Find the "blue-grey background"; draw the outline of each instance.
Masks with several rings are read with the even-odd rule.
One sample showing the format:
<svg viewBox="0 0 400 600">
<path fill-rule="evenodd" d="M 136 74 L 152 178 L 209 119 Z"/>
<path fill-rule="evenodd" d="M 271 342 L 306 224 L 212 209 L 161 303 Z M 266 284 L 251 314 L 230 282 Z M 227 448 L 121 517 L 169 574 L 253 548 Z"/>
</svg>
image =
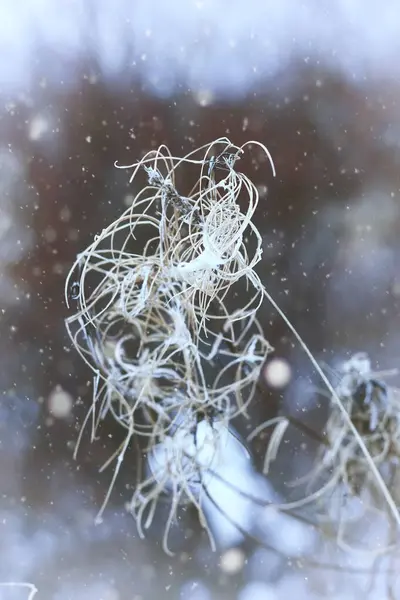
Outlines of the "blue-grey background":
<svg viewBox="0 0 400 600">
<path fill-rule="evenodd" d="M 180 551 L 174 559 L 164 556 L 158 543 L 162 531 L 152 530 L 147 541 L 138 540 L 133 520 L 123 510 L 133 478 L 128 459 L 101 527 L 92 523 L 108 485 L 110 473 L 98 474 L 98 469 L 119 441 L 117 428 L 106 422 L 101 440 L 91 447 L 86 440 L 75 463 L 71 451 L 90 399 L 90 374 L 80 363 L 65 334 L 64 278 L 73 260 L 99 230 L 126 207 L 136 190 L 127 186 L 128 174 L 114 168 L 113 162 L 133 163 L 142 153 L 165 142 L 177 156 L 217 137 L 228 135 L 237 146 L 252 138 L 265 143 L 273 156 L 278 176 L 273 181 L 267 162 L 254 169 L 249 162 L 243 165 L 259 187 L 261 198 L 256 220 L 264 239 L 264 257 L 258 269 L 266 286 L 290 317 L 318 359 L 334 365 L 354 351 L 367 350 L 379 368 L 397 367 L 399 361 L 400 253 L 400 17 L 398 1 L 348 0 L 289 2 L 250 0 L 243 4 L 219 0 L 0 0 L 0 386 L 0 581 L 33 582 L 39 588 L 37 598 L 96 600 L 174 598 L 193 600 L 236 598 L 243 600 L 326 597 L 325 583 L 329 580 L 329 598 L 357 598 L 366 580 L 339 574 L 296 570 L 279 557 L 246 541 L 239 547 L 248 562 L 234 575 L 227 574 L 218 564 L 219 555 L 212 555 L 193 518 L 191 537 L 178 541 Z M 296 413 L 316 428 L 322 425 L 328 405 L 317 406 L 308 384 L 314 372 L 278 317 L 266 304 L 259 315 L 269 341 L 292 367 L 292 383 L 282 395 L 266 389 L 254 408 L 253 425 L 280 409 Z M 317 447 L 293 430 L 293 440 L 272 483 L 281 490 Z M 61 393 L 73 406 L 68 418 L 54 418 L 48 408 L 54 393 Z M 27 598 L 27 589 L 0 587 L 0 599 Z"/>
</svg>

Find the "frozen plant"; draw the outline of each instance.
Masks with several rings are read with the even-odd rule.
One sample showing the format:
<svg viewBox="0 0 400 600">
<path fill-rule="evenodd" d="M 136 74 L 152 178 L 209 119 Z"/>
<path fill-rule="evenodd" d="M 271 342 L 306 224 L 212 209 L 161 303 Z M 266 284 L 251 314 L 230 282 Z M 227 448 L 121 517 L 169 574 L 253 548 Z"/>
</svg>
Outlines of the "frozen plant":
<svg viewBox="0 0 400 600">
<path fill-rule="evenodd" d="M 149 152 L 137 163 L 116 167 L 132 170 L 130 183 L 145 174 L 146 181 L 128 209 L 97 236 L 89 247 L 78 256 L 66 282 L 66 298 L 75 304 L 75 313 L 66 320 L 73 345 L 95 374 L 93 401 L 86 420 L 92 419 L 92 436 L 94 440 L 99 422 L 110 414 L 126 431 L 126 438 L 105 466 L 117 459 L 112 481 L 100 513 L 104 510 L 131 440 L 138 440 L 147 457 L 148 477 L 138 485 L 131 507 L 141 531 L 145 509 L 150 506 L 149 524 L 159 495 L 167 493 L 171 499 L 171 521 L 183 500 L 195 505 L 204 524 L 198 490 L 204 488 L 204 459 L 217 460 L 219 452 L 216 439 L 230 435 L 232 418 L 245 415 L 253 397 L 261 367 L 270 348 L 255 316 L 264 299 L 268 300 L 290 329 L 324 382 L 350 442 L 346 445 L 360 457 L 383 496 L 396 523 L 400 523 L 397 507 L 376 459 L 341 390 L 333 386 L 294 327 L 263 285 L 255 269 L 262 256 L 262 238 L 253 220 L 259 198 L 257 187 L 246 175 L 237 169 L 238 161 L 251 146 L 261 148 L 275 171 L 269 151 L 260 142 L 249 142 L 238 148 L 226 138 L 221 138 L 180 158 L 172 156 L 165 146 Z M 364 389 L 369 411 L 369 426 L 377 429 L 377 418 L 372 397 L 381 389 L 360 371 L 356 390 Z M 265 473 L 276 456 L 287 426 L 286 420 L 278 419 L 264 465 Z M 330 487 L 329 483 L 295 505 L 300 507 L 318 498 Z M 176 184 L 182 170 L 191 187 L 180 191 Z M 198 436 L 212 442 L 207 454 L 198 447 Z"/>
</svg>

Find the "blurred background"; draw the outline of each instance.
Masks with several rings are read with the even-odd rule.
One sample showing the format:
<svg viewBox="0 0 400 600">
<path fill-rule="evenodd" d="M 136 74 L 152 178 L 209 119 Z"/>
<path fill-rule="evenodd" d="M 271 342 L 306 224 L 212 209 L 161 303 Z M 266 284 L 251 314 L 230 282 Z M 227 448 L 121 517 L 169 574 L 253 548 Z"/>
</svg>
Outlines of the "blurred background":
<svg viewBox="0 0 400 600">
<path fill-rule="evenodd" d="M 400 17 L 398 1 L 340 0 L 303 2 L 247 0 L 246 4 L 211 0 L 0 0 L 0 400 L 0 582 L 34 582 L 38 600 L 149 600 L 157 597 L 191 600 L 280 600 L 284 598 L 356 598 L 368 585 L 368 577 L 298 568 L 289 559 L 306 541 L 288 526 L 274 535 L 289 537 L 288 560 L 244 539 L 235 540 L 235 551 L 213 554 L 195 519 L 183 537 L 177 534 L 177 555 L 167 558 L 160 548 L 162 524 L 141 541 L 124 505 L 131 495 L 132 478 L 128 456 L 101 525 L 93 525 L 112 474 L 97 471 L 119 442 L 114 423 L 105 423 L 100 441 L 91 446 L 85 438 L 76 462 L 71 458 L 79 428 L 91 400 L 91 375 L 71 348 L 65 329 L 64 279 L 77 254 L 93 240 L 94 235 L 126 208 L 137 191 L 128 185 L 129 173 L 115 168 L 113 163 L 130 164 L 163 142 L 178 156 L 222 135 L 239 145 L 253 138 L 267 145 L 274 159 L 278 176 L 273 180 L 268 163 L 240 164 L 257 185 L 261 196 L 256 222 L 264 239 L 264 254 L 258 269 L 265 285 L 298 329 L 318 360 L 334 366 L 355 351 L 369 351 L 375 367 L 398 367 L 400 348 Z M 267 338 L 290 367 L 291 383 L 279 393 L 266 383 L 254 410 L 253 425 L 280 410 L 299 415 L 315 428 L 322 427 L 328 408 L 309 391 L 314 372 L 275 312 L 265 304 L 259 315 Z M 293 430 L 293 441 L 270 483 L 280 491 L 314 453 L 318 444 Z M 28 598 L 28 588 L 0 586 L 0 600 Z"/>
</svg>

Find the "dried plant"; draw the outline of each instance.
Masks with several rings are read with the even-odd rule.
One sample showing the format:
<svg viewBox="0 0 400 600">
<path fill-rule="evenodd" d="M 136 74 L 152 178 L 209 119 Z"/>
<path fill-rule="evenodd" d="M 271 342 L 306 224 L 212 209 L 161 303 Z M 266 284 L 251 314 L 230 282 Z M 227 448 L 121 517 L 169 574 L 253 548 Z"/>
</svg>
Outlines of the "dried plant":
<svg viewBox="0 0 400 600">
<path fill-rule="evenodd" d="M 165 146 L 148 153 L 137 163 L 117 167 L 132 171 L 130 183 L 146 173 L 147 182 L 124 213 L 100 233 L 85 251 L 79 255 L 66 281 L 66 299 L 75 302 L 76 312 L 66 320 L 73 345 L 95 374 L 93 401 L 84 424 L 91 420 L 93 440 L 100 422 L 109 414 L 127 431 L 124 441 L 103 468 L 117 460 L 111 483 L 99 515 L 104 511 L 131 440 L 139 440 L 146 459 L 146 478 L 138 483 L 130 507 L 140 533 L 151 524 L 160 497 L 170 498 L 171 506 L 164 538 L 164 548 L 168 552 L 168 533 L 179 506 L 189 503 L 197 508 L 200 520 L 213 540 L 202 508 L 202 499 L 207 492 L 207 481 L 215 469 L 222 451 L 220 444 L 232 437 L 232 418 L 247 415 L 266 356 L 271 349 L 256 318 L 257 310 L 266 297 L 293 333 L 323 381 L 335 407 L 333 420 L 341 426 L 341 441 L 331 440 L 329 451 L 334 459 L 346 456 L 346 470 L 356 459 L 356 470 L 363 466 L 362 478 L 373 480 L 384 498 L 396 523 L 400 523 L 399 513 L 385 477 L 380 470 L 380 460 L 393 449 L 387 438 L 378 442 L 376 437 L 382 422 L 394 429 L 399 428 L 387 406 L 375 408 L 374 396 L 383 397 L 383 389 L 374 384 L 368 394 L 368 418 L 354 411 L 349 399 L 361 385 L 369 385 L 374 380 L 365 377 L 351 388 L 352 394 L 346 396 L 340 386 L 333 386 L 296 330 L 265 288 L 255 270 L 262 254 L 262 238 L 253 221 L 259 198 L 257 188 L 247 176 L 236 170 L 237 162 L 250 144 L 264 151 L 275 174 L 272 158 L 264 146 L 256 142 L 237 147 L 223 137 L 181 158 L 173 157 Z M 275 426 L 264 464 L 265 473 L 276 456 L 289 421 L 280 417 L 257 428 L 253 436 L 269 425 Z M 304 499 L 280 507 L 286 511 L 303 506 L 321 497 L 337 480 L 337 475 Z M 176 185 L 182 169 L 189 169 L 196 182 L 191 189 L 179 192 Z M 247 299 L 241 304 L 234 298 L 239 284 L 247 290 Z M 366 435 L 365 426 L 375 428 Z"/>
<path fill-rule="evenodd" d="M 394 501 L 398 505 L 400 500 L 396 477 L 400 456 L 400 394 L 397 389 L 385 383 L 384 378 L 395 373 L 394 371 L 384 372 L 373 372 L 369 357 L 364 353 L 357 353 L 343 364 L 337 376 L 336 390 L 352 421 L 367 448 L 371 459 L 381 475 Z M 381 493 L 365 459 L 341 414 L 334 404 L 325 428 L 328 445 L 323 447 L 318 458 L 317 466 L 312 474 L 314 479 L 331 471 L 331 476 L 326 485 L 329 490 L 341 486 L 343 496 L 359 498 L 362 502 L 365 512 L 381 512 L 389 517 L 389 524 L 392 520 L 392 515 L 387 513 L 387 505 L 382 503 Z M 339 528 L 338 540 L 341 547 L 349 548 L 349 544 L 345 542 L 346 521 L 344 517 Z M 389 546 L 393 545 L 393 540 L 389 540 Z"/>
<path fill-rule="evenodd" d="M 93 401 L 86 423 L 91 416 L 93 440 L 101 420 L 110 413 L 127 432 L 125 441 L 116 454 L 118 459 L 110 487 L 100 514 L 105 507 L 132 436 L 144 437 L 146 452 L 151 454 L 160 444 L 176 438 L 176 423 L 212 413 L 231 418 L 244 413 L 252 398 L 261 367 L 270 348 L 255 317 L 262 295 L 262 286 L 252 269 L 261 257 L 261 237 L 251 221 L 258 199 L 257 189 L 246 176 L 233 169 L 243 150 L 222 139 L 181 159 L 174 159 L 165 147 L 149 153 L 138 163 L 129 167 L 133 170 L 132 181 L 143 166 L 148 178 L 148 185 L 137 195 L 132 204 L 117 220 L 101 232 L 87 249 L 79 255 L 66 284 L 67 295 L 76 272 L 79 278 L 72 286 L 77 310 L 66 322 L 74 346 L 96 374 Z M 253 297 L 241 309 L 228 309 L 225 300 L 233 285 L 241 278 L 248 279 L 255 289 Z M 185 163 L 199 168 L 198 181 L 188 196 L 180 195 L 175 187 L 176 170 Z M 250 256 L 243 237 L 255 236 L 255 252 Z M 139 253 L 134 251 L 137 236 L 147 241 Z M 246 212 L 242 214 L 238 201 L 246 193 Z M 217 371 L 211 366 L 217 359 L 219 363 Z M 216 154 L 208 157 L 212 148 Z"/>
<path fill-rule="evenodd" d="M 288 510 L 298 509 L 315 502 L 315 512 L 322 527 L 326 524 L 333 533 L 338 547 L 346 551 L 355 551 L 369 557 L 386 554 L 398 546 L 398 537 L 392 513 L 382 498 L 381 487 L 371 471 L 370 466 L 342 411 L 333 398 L 329 416 L 314 467 L 308 475 L 297 480 L 293 485 L 307 484 L 308 492 L 304 498 L 279 506 Z M 400 455 L 400 392 L 383 380 L 397 371 L 376 372 L 372 370 L 370 359 L 365 353 L 357 353 L 343 364 L 338 372 L 332 372 L 336 393 L 363 442 L 393 501 L 398 505 L 400 501 L 398 487 L 398 467 Z M 248 438 L 251 439 L 268 427 L 274 428 L 268 446 L 265 461 L 266 473 L 276 454 L 291 420 L 282 415 L 257 427 Z M 386 541 L 372 541 L 372 548 L 368 548 L 365 542 L 356 544 L 354 540 L 355 531 L 365 529 L 365 520 L 371 523 L 380 519 L 379 531 L 386 532 Z"/>
</svg>

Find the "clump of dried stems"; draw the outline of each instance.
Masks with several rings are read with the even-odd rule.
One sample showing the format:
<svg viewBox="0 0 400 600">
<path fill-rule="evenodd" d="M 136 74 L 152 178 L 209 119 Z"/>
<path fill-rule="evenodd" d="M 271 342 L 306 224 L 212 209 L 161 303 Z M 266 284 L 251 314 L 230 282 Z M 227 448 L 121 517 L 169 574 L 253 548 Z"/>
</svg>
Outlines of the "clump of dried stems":
<svg viewBox="0 0 400 600">
<path fill-rule="evenodd" d="M 228 432 L 231 418 L 244 413 L 253 396 L 261 367 L 270 348 L 256 319 L 256 311 L 262 300 L 262 285 L 253 268 L 261 258 L 261 236 L 251 220 L 258 203 L 258 190 L 249 179 L 233 169 L 243 150 L 224 138 L 181 158 L 173 158 L 166 147 L 150 152 L 138 163 L 120 168 L 132 169 L 131 183 L 142 167 L 147 173 L 147 184 L 124 213 L 100 234 L 76 260 L 66 284 L 68 291 L 77 272 L 79 279 L 75 287 L 76 312 L 66 322 L 74 346 L 95 373 L 93 403 L 85 421 L 91 420 L 93 440 L 101 420 L 110 413 L 126 431 L 125 441 L 116 454 L 117 463 L 109 490 L 100 513 L 104 510 L 129 443 L 134 435 L 142 440 L 147 457 L 148 477 L 138 485 L 131 504 L 140 531 L 150 524 L 158 498 L 169 491 L 173 498 L 170 521 L 174 518 L 178 504 L 188 500 L 197 506 L 203 522 L 200 498 L 205 467 L 202 463 L 205 454 L 215 463 L 218 451 L 204 451 L 199 444 L 201 430 L 207 430 L 203 444 L 213 447 L 224 438 L 220 431 Z M 186 164 L 198 169 L 195 186 L 185 195 L 178 193 L 175 181 L 178 169 Z M 227 296 L 239 279 L 244 282 L 248 298 L 242 308 L 230 309 L 227 304 Z M 139 252 L 135 251 L 138 240 L 145 240 Z M 253 253 L 248 251 L 248 239 L 253 241 Z M 239 206 L 239 196 L 243 198 L 245 211 Z M 149 512 L 143 525 L 143 515 L 149 506 Z M 168 525 L 164 545 L 167 550 Z"/>
<path fill-rule="evenodd" d="M 275 175 L 272 159 L 266 147 L 254 141 L 238 148 L 224 137 L 179 158 L 173 157 L 165 145 L 148 153 L 137 163 L 116 167 L 131 171 L 130 183 L 146 173 L 147 182 L 124 213 L 100 233 L 89 247 L 78 256 L 66 282 L 66 296 L 69 303 L 72 288 L 76 312 L 66 320 L 68 331 L 76 349 L 95 374 L 93 401 L 84 424 L 90 423 L 93 440 L 101 421 L 109 414 L 127 431 L 124 441 L 104 467 L 116 459 L 116 466 L 99 517 L 106 506 L 129 444 L 133 438 L 139 440 L 147 460 L 144 478 L 138 484 L 130 505 L 140 533 L 151 524 L 159 499 L 166 496 L 172 501 L 164 538 L 164 549 L 168 552 L 168 535 L 179 506 L 188 502 L 197 507 L 200 519 L 212 539 L 202 508 L 205 481 L 218 466 L 221 445 L 232 435 L 231 421 L 235 416 L 244 415 L 254 395 L 260 372 L 270 347 L 256 318 L 257 311 L 266 296 L 293 332 L 325 383 L 337 407 L 332 418 L 340 421 L 343 433 L 339 447 L 332 445 L 332 456 L 344 455 L 363 466 L 376 481 L 397 521 L 399 513 L 379 471 L 381 457 L 390 450 L 386 440 L 378 443 L 375 430 L 366 439 L 352 408 L 339 390 L 335 390 L 294 328 L 265 289 L 254 269 L 262 256 L 262 238 L 252 219 L 259 201 L 258 189 L 246 175 L 236 170 L 237 163 L 249 144 L 265 152 Z M 177 190 L 177 180 L 183 168 L 196 172 L 194 186 L 183 193 Z M 285 423 L 280 420 L 266 459 L 266 469 L 275 456 L 285 430 Z M 239 288 L 245 301 L 238 307 L 232 300 Z M 384 420 L 392 419 L 386 410 Z"/>
<path fill-rule="evenodd" d="M 336 374 L 337 382 L 335 389 L 341 401 L 363 441 L 374 464 L 379 471 L 396 505 L 400 505 L 400 496 L 398 482 L 398 472 L 400 457 L 400 393 L 398 389 L 385 383 L 385 378 L 398 372 L 394 371 L 373 372 L 369 357 L 364 353 L 357 353 L 344 363 Z M 333 403 L 325 429 L 326 445 L 322 446 L 312 476 L 312 483 L 323 477 L 327 480 L 324 486 L 325 492 L 339 491 L 342 497 L 359 498 L 363 507 L 359 521 L 372 518 L 372 513 L 387 513 L 387 504 L 382 502 L 380 490 L 368 464 L 341 413 Z M 354 549 L 354 545 L 346 540 L 346 531 L 349 524 L 354 528 L 354 519 L 347 518 L 342 510 L 339 521 L 337 541 L 344 550 Z M 394 543 L 397 537 L 396 530 L 391 530 L 389 543 L 378 550 L 375 546 L 373 552 L 387 552 Z M 393 517 L 389 512 L 389 526 Z M 326 478 L 327 473 L 331 474 Z"/>
<path fill-rule="evenodd" d="M 307 494 L 302 499 L 281 505 L 280 509 L 298 509 L 314 503 L 314 512 L 320 527 L 335 543 L 340 550 L 354 552 L 371 560 L 379 556 L 387 555 L 398 547 L 398 535 L 397 524 L 388 504 L 383 501 L 381 484 L 371 471 L 369 461 L 372 461 L 395 505 L 400 504 L 399 483 L 400 439 L 400 393 L 398 389 L 385 383 L 386 378 L 397 374 L 397 370 L 373 372 L 369 357 L 364 353 L 357 353 L 341 365 L 340 370 L 331 372 L 335 392 L 351 421 L 350 426 L 335 398 L 332 398 L 329 415 L 315 463 L 311 472 L 291 485 L 307 484 Z M 265 473 L 276 456 L 277 450 L 291 422 L 287 417 L 279 416 L 259 426 L 248 438 L 253 438 L 261 431 L 269 427 L 274 428 L 265 458 Z M 354 427 L 368 451 L 369 462 L 353 433 Z M 397 570 L 392 568 L 396 555 L 391 553 L 391 570 L 394 574 Z M 372 531 L 372 540 L 366 541 L 366 530 Z M 355 542 L 358 534 L 363 538 L 362 542 Z"/>
</svg>

